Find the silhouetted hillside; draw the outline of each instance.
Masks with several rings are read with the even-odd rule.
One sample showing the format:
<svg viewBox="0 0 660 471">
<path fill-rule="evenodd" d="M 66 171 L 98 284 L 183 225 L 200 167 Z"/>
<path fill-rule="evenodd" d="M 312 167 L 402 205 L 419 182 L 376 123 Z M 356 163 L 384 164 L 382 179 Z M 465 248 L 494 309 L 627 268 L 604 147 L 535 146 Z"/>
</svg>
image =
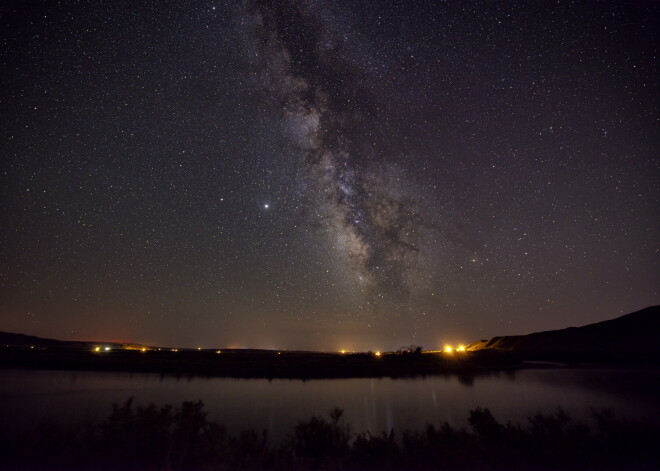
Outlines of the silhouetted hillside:
<svg viewBox="0 0 660 471">
<path fill-rule="evenodd" d="M 81 342 L 70 342 L 27 335 L 15 333 L 0 332 L 0 345 L 19 346 L 25 347 L 32 346 L 36 346 L 40 347 L 47 346 L 55 346 L 62 347 L 71 344 L 78 344 Z"/>
<path fill-rule="evenodd" d="M 497 337 L 468 345 L 467 352 L 428 352 L 416 354 L 401 352 L 373 352 L 351 354 L 266 350 L 192 349 L 146 346 L 122 343 L 61 341 L 18 334 L 0 333 L 0 368 L 21 368 L 147 372 L 166 374 L 258 378 L 299 378 L 400 377 L 458 372 L 472 372 L 485 369 L 522 367 L 525 360 L 536 360 L 570 362 L 624 362 L 630 364 L 660 365 L 660 306 L 654 306 L 619 318 L 585 326 L 516 336 Z"/>
<path fill-rule="evenodd" d="M 657 362 L 660 358 L 660 306 L 652 306 L 639 311 L 610 320 L 584 326 L 524 335 L 496 337 L 471 344 L 466 348 L 470 351 L 491 350 L 510 352 L 528 359 L 549 360 L 602 361 L 630 360 L 648 362 Z"/>
</svg>

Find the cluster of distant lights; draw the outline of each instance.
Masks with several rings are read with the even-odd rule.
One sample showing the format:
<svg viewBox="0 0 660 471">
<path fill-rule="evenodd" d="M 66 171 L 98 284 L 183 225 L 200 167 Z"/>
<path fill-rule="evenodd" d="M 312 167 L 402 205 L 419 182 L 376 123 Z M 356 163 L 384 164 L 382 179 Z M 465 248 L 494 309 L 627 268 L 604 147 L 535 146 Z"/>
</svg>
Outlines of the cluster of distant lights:
<svg viewBox="0 0 660 471">
<path fill-rule="evenodd" d="M 377 352 L 373 352 L 373 356 L 374 355 L 378 357 L 379 357 L 383 354 L 379 351 L 375 351 Z M 343 349 L 339 351 L 339 353 L 344 354 L 348 353 L 347 352 L 347 351 Z M 351 351 L 350 353 L 356 353 L 355 351 Z M 370 351 L 369 353 L 371 353 Z"/>
<path fill-rule="evenodd" d="M 461 344 L 456 346 L 449 345 L 445 345 L 441 352 L 449 354 L 457 352 L 466 352 L 466 346 Z M 382 354 L 379 350 L 373 353 L 376 357 L 380 357 Z M 338 352 L 344 354 L 348 353 L 344 348 Z M 355 351 L 353 351 L 349 353 L 355 353 Z M 431 353 L 437 353 L 436 351 Z"/>
<path fill-rule="evenodd" d="M 174 352 L 178 352 L 179 348 L 158 348 L 136 347 L 120 347 L 125 350 L 138 350 L 142 352 L 153 351 L 162 351 L 162 350 Z M 449 354 L 456 352 L 466 352 L 466 346 L 461 344 L 456 346 L 446 345 L 441 352 Z M 93 349 L 94 352 L 107 352 L 112 350 L 112 347 L 108 346 L 95 346 Z M 381 351 L 377 351 L 372 354 L 377 357 L 383 356 L 382 355 Z M 348 353 L 344 348 L 338 352 L 344 354 Z M 216 350 L 215 354 L 221 354 L 223 350 Z M 198 347 L 196 351 L 202 351 L 202 347 Z M 280 355 L 281 351 L 276 353 Z M 351 353 L 355 353 L 353 350 Z"/>
<path fill-rule="evenodd" d="M 443 351 L 446 353 L 461 352 L 465 352 L 466 350 L 465 346 L 463 345 L 459 345 L 455 347 L 453 347 L 450 345 L 446 345 Z"/>
<path fill-rule="evenodd" d="M 119 349 L 127 350 L 131 350 L 144 352 L 151 351 L 157 351 L 168 350 L 172 352 L 178 352 L 178 348 L 165 349 L 161 348 L 136 347 L 132 346 L 128 347 L 127 346 L 119 347 Z M 94 352 L 107 352 L 112 350 L 112 347 L 108 346 L 95 346 L 93 349 Z"/>
<path fill-rule="evenodd" d="M 177 348 L 165 348 L 143 347 L 127 346 L 123 346 L 118 349 L 129 350 L 135 350 L 143 352 L 152 351 L 166 351 L 177 352 L 180 350 Z M 93 349 L 94 352 L 107 352 L 112 350 L 112 347 L 108 346 L 95 346 Z M 372 354 L 379 357 L 383 354 L 379 351 L 377 351 Z M 222 354 L 222 350 L 215 350 L 215 354 Z M 343 348 L 340 352 L 342 354 L 348 353 Z M 200 346 L 196 350 L 201 352 L 203 350 Z M 278 351 L 277 354 L 281 356 L 281 351 Z M 349 353 L 356 353 L 353 351 Z"/>
<path fill-rule="evenodd" d="M 180 350 L 177 348 L 169 348 L 141 347 L 127 346 L 123 346 L 118 349 L 129 350 L 135 350 L 143 352 L 152 351 L 166 351 L 177 352 Z M 95 346 L 93 349 L 94 352 L 107 352 L 112 350 L 112 347 L 108 346 Z M 215 353 L 217 354 L 221 354 L 223 350 L 216 350 Z M 201 346 L 196 350 L 202 351 Z"/>
</svg>

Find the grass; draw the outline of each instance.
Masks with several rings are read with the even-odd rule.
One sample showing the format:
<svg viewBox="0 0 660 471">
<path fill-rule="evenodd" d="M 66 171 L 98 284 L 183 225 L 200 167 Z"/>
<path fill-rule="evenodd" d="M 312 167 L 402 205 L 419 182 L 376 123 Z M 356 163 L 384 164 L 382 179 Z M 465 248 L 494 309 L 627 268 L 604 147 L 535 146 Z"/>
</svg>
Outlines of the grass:
<svg viewBox="0 0 660 471">
<path fill-rule="evenodd" d="M 123 405 L 115 405 L 108 419 L 67 430 L 52 423 L 21 434 L 15 434 L 5 426 L 0 433 L 0 469 L 9 470 L 339 470 L 572 470 L 660 470 L 660 450 L 657 446 L 660 426 L 655 418 L 631 421 L 616 418 L 610 411 L 593 411 L 593 424 L 575 422 L 562 409 L 550 414 L 538 414 L 530 418 L 525 426 L 499 423 L 487 409 L 478 408 L 470 412 L 466 428 L 453 428 L 449 424 L 427 425 L 422 431 L 401 431 L 377 434 L 355 434 L 343 419 L 341 410 L 335 408 L 326 416 L 315 416 L 299 422 L 282 443 L 272 444 L 264 432 L 249 429 L 231 437 L 222 426 L 209 420 L 201 402 L 183 402 L 180 407 L 150 405 L 136 408 L 130 398 Z"/>
</svg>

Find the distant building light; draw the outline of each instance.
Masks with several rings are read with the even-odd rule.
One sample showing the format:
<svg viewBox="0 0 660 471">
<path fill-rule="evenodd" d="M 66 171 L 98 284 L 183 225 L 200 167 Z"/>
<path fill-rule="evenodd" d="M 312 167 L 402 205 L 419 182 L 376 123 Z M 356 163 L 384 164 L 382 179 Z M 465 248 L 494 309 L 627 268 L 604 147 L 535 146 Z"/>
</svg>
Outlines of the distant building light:
<svg viewBox="0 0 660 471">
<path fill-rule="evenodd" d="M 381 356 L 381 352 L 380 351 L 376 351 L 375 354 L 375 356 L 379 357 Z"/>
<path fill-rule="evenodd" d="M 103 349 L 106 351 L 110 351 L 111 349 L 111 347 L 107 346 Z"/>
<path fill-rule="evenodd" d="M 452 347 L 447 345 L 446 347 L 445 345 L 445 349 L 444 349 L 446 353 L 452 353 Z"/>
</svg>

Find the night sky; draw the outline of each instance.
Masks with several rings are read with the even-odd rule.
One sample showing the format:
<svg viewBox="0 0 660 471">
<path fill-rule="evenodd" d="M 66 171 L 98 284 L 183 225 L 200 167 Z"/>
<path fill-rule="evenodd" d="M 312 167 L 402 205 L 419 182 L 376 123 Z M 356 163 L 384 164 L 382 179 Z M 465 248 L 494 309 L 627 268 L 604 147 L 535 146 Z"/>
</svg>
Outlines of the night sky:
<svg viewBox="0 0 660 471">
<path fill-rule="evenodd" d="M 2 2 L 0 9 L 0 330 L 64 339 L 132 341 L 175 346 L 385 350 L 415 343 L 432 349 L 453 342 L 588 324 L 660 303 L 660 178 L 657 50 L 660 2 L 534 1 L 310 1 L 185 1 Z"/>
</svg>

